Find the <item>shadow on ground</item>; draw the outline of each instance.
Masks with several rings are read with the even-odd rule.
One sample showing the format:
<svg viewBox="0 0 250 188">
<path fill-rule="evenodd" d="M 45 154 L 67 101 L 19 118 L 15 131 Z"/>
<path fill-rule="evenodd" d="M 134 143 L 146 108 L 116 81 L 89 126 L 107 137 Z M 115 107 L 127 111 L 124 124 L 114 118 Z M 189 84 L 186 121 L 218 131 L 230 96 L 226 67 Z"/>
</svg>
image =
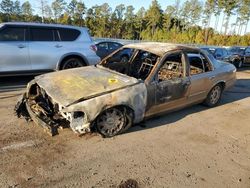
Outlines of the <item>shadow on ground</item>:
<svg viewBox="0 0 250 188">
<path fill-rule="evenodd" d="M 1 77 L 0 82 L 0 93 L 4 92 L 13 91 L 17 91 L 21 89 L 26 88 L 27 83 L 33 79 L 35 77 L 33 76 L 15 76 L 13 77 Z"/>
</svg>

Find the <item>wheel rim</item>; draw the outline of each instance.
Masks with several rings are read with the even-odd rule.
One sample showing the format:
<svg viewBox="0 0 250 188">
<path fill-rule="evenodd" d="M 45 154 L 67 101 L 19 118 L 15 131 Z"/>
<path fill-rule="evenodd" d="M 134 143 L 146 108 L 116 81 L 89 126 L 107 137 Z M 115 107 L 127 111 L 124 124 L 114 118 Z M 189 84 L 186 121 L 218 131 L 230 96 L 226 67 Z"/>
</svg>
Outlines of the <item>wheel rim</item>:
<svg viewBox="0 0 250 188">
<path fill-rule="evenodd" d="M 213 104 L 216 104 L 220 98 L 221 92 L 221 87 L 219 86 L 215 86 L 211 92 L 210 98 L 210 102 Z"/>
<path fill-rule="evenodd" d="M 66 62 L 65 63 L 63 67 L 63 69 L 69 69 L 73 68 L 82 67 L 82 63 L 77 59 L 71 59 Z"/>
<path fill-rule="evenodd" d="M 97 120 L 96 122 L 98 130 L 100 131 L 100 133 L 106 136 L 113 136 L 120 132 L 123 129 L 124 125 L 125 127 L 126 119 L 123 113 L 119 110 L 114 108 L 115 109 L 110 109 L 105 111 Z"/>
</svg>

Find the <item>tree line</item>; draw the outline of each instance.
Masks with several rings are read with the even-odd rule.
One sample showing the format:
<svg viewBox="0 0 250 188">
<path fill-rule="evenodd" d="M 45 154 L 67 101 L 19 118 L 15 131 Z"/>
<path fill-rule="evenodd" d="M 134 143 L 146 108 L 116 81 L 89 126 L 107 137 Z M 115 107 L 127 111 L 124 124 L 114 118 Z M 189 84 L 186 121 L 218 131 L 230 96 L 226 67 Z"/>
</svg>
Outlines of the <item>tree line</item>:
<svg viewBox="0 0 250 188">
<path fill-rule="evenodd" d="M 72 0 L 68 3 L 64 0 L 55 0 L 50 4 L 45 0 L 38 0 L 36 6 L 27 1 L 21 4 L 19 0 L 2 0 L 0 3 L 0 22 L 15 21 L 20 21 L 67 24 L 79 26 L 85 26 L 89 28 L 92 36 L 97 37 L 117 38 L 124 39 L 171 42 L 178 43 L 185 43 L 215 45 L 250 45 L 250 35 L 247 31 L 250 17 L 250 0 L 208 0 L 204 1 L 194 0 L 187 0 L 183 3 L 179 0 L 163 9 L 157 0 L 153 0 L 148 10 L 143 7 L 136 11 L 132 5 L 127 6 L 120 4 L 113 9 L 106 3 L 101 5 L 97 5 L 87 8 L 82 0 Z M 234 15 L 235 22 L 230 21 Z"/>
</svg>

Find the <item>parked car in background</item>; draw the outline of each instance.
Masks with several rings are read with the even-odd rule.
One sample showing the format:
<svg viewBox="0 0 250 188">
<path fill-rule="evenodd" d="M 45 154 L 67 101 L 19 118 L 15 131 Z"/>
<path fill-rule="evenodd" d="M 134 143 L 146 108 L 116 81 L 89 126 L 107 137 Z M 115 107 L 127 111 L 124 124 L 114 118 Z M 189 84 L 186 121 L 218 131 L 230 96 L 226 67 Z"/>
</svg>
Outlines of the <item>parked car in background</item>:
<svg viewBox="0 0 250 188">
<path fill-rule="evenodd" d="M 239 56 L 229 53 L 231 52 L 225 48 L 221 47 L 201 47 L 201 49 L 205 50 L 214 56 L 215 59 L 230 63 L 234 65 L 238 68 L 241 68 L 242 66 L 242 62 L 239 57 Z"/>
<path fill-rule="evenodd" d="M 123 44 L 117 42 L 109 41 L 103 41 L 96 44 L 97 50 L 97 55 L 102 59 L 106 57 L 115 51 L 123 46 Z M 130 58 L 131 52 L 130 50 L 125 50 L 127 51 L 122 51 L 122 52 L 118 54 L 117 53 L 115 58 L 125 62 Z"/>
<path fill-rule="evenodd" d="M 96 47 L 89 34 L 87 28 L 62 25 L 50 24 L 27 23 L 15 22 L 5 23 L 0 24 L 0 76 L 24 74 L 34 74 L 51 71 L 66 69 L 95 64 L 99 62 L 100 58 L 96 54 Z"/>
<path fill-rule="evenodd" d="M 214 107 L 219 103 L 223 91 L 233 86 L 236 78 L 236 68 L 231 64 L 218 61 L 210 54 L 197 48 L 190 47 L 182 45 L 178 45 L 163 43 L 140 43 L 125 45 L 113 54 L 103 59 L 99 65 L 92 66 L 46 74 L 36 78 L 28 84 L 26 92 L 16 106 L 16 112 L 19 117 L 24 116 L 27 121 L 32 120 L 49 131 L 51 135 L 56 135 L 58 127 L 70 127 L 75 133 L 82 134 L 96 130 L 105 137 L 111 137 L 123 132 L 132 126 L 132 125 L 150 117 L 182 108 L 193 104 L 204 103 L 210 107 Z M 115 61 L 113 56 L 129 49 L 133 53 L 128 62 Z"/>
<path fill-rule="evenodd" d="M 232 47 L 231 47 L 228 49 L 231 54 L 235 56 L 239 56 L 238 57 L 240 60 L 242 65 L 245 65 L 250 64 L 250 46 L 246 47 L 234 46 Z"/>
</svg>

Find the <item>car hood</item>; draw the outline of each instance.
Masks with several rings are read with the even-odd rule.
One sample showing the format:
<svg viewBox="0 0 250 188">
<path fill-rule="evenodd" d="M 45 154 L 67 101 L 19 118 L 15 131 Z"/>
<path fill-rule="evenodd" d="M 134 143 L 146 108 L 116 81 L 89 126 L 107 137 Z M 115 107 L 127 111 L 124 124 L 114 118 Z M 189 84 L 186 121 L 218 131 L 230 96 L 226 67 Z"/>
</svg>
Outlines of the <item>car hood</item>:
<svg viewBox="0 0 250 188">
<path fill-rule="evenodd" d="M 43 75 L 36 77 L 35 81 L 40 87 L 44 89 L 47 94 L 52 98 L 52 100 L 64 106 L 68 106 L 74 103 L 78 102 L 94 97 L 110 92 L 130 86 L 136 84 L 140 81 L 138 79 L 124 75 L 101 66 L 88 66 L 86 67 L 73 69 L 56 72 Z"/>
</svg>

